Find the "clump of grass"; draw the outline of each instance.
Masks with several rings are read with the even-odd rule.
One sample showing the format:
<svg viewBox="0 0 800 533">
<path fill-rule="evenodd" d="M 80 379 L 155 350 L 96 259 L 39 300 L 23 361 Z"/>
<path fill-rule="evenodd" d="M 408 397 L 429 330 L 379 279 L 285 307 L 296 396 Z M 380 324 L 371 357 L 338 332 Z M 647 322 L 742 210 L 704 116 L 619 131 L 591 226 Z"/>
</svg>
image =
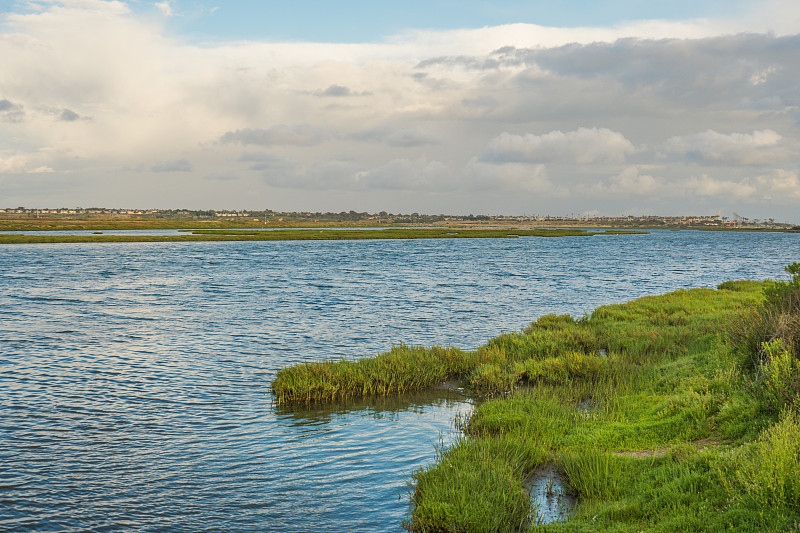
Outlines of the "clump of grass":
<svg viewBox="0 0 800 533">
<path fill-rule="evenodd" d="M 376 357 L 360 359 L 355 361 L 345 360 L 308 363 L 282 369 L 277 374 L 271 385 L 273 394 L 279 404 L 292 403 L 312 403 L 342 400 L 372 396 L 396 395 L 432 387 L 451 377 L 465 373 L 469 362 L 460 349 L 435 347 L 428 348 L 402 345 Z"/>
<path fill-rule="evenodd" d="M 598 380 L 610 370 L 611 363 L 609 359 L 574 351 L 559 357 L 543 359 L 528 359 L 520 365 L 521 377 L 530 383 L 535 382 L 539 383 L 564 384 L 576 381 L 583 381 L 594 382 Z"/>
<path fill-rule="evenodd" d="M 531 500 L 523 481 L 525 472 L 531 470 L 544 459 L 545 451 L 534 442 L 498 436 L 475 439 L 459 438 L 452 446 L 439 449 L 437 460 L 433 465 L 420 469 L 413 474 L 412 515 L 403 525 L 407 530 L 414 532 L 452 532 L 459 531 L 484 532 L 519 531 L 526 523 L 531 510 Z"/>
<path fill-rule="evenodd" d="M 626 474 L 622 458 L 594 449 L 590 449 L 577 452 L 572 452 L 562 457 L 560 463 L 572 488 L 579 497 L 590 499 L 610 499 L 618 495 Z"/>
<path fill-rule="evenodd" d="M 485 396 L 493 396 L 505 393 L 513 390 L 519 378 L 515 368 L 507 365 L 485 363 L 479 365 L 471 374 L 469 378 L 469 386 L 470 390 L 477 394 Z"/>
</svg>

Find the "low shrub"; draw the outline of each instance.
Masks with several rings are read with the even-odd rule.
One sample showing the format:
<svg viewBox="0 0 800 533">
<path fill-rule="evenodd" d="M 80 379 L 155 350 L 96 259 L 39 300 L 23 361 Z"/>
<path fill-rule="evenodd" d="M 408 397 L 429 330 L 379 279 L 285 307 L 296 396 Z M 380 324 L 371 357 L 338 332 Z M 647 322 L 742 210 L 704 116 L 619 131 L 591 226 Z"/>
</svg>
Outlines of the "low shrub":
<svg viewBox="0 0 800 533">
<path fill-rule="evenodd" d="M 772 346 L 773 341 L 780 339 L 787 351 L 797 357 L 800 352 L 800 263 L 794 263 L 784 268 L 791 277 L 791 282 L 770 282 L 763 290 L 764 299 L 760 305 L 745 310 L 732 320 L 726 329 L 727 336 L 732 349 L 739 359 L 740 368 L 746 374 L 758 373 L 771 356 L 764 351 L 765 347 Z"/>
<path fill-rule="evenodd" d="M 744 498 L 746 502 L 757 508 L 771 507 L 777 509 L 800 509 L 800 433 L 800 414 L 795 410 L 787 408 L 782 411 L 779 422 L 766 430 L 744 458 L 735 473 L 735 484 L 728 486 L 734 498 Z"/>
<path fill-rule="evenodd" d="M 794 405 L 800 398 L 800 361 L 789 351 L 783 338 L 778 338 L 762 345 L 763 361 L 760 368 L 759 385 L 759 390 L 767 407 L 772 410 L 779 411 L 786 405 Z"/>
</svg>

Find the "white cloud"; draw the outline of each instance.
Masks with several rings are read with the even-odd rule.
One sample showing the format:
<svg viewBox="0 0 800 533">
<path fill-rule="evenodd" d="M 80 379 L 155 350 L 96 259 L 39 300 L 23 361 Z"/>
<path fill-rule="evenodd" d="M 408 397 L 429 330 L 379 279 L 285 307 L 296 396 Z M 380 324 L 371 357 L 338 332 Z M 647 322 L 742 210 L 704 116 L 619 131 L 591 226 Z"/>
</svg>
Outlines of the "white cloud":
<svg viewBox="0 0 800 533">
<path fill-rule="evenodd" d="M 800 180 L 797 173 L 781 169 L 775 169 L 770 174 L 757 176 L 753 181 L 757 188 L 762 199 L 766 201 L 792 205 L 800 199 Z"/>
<path fill-rule="evenodd" d="M 504 133 L 490 141 L 480 159 L 485 162 L 500 163 L 517 162 L 539 163 L 594 164 L 616 164 L 624 162 L 626 156 L 636 151 L 633 144 L 620 133 L 604 128 L 580 128 L 574 131 L 564 132 L 556 130 L 543 135 L 526 134 L 520 135 Z"/>
<path fill-rule="evenodd" d="M 171 3 L 167 1 L 160 2 L 154 3 L 155 7 L 161 12 L 164 17 L 171 17 L 173 14 Z"/>
<path fill-rule="evenodd" d="M 555 186 L 548 177 L 546 165 L 535 165 L 512 163 L 504 165 L 496 165 L 483 162 L 476 158 L 468 162 L 463 172 L 464 176 L 464 184 L 468 189 L 485 192 L 535 193 L 560 197 L 568 194 L 568 190 L 562 187 Z"/>
<path fill-rule="evenodd" d="M 278 125 L 266 129 L 254 128 L 247 128 L 225 133 L 219 140 L 223 143 L 232 143 L 244 145 L 256 145 L 260 146 L 285 145 L 308 146 L 318 144 L 324 140 L 325 136 L 321 131 L 308 125 L 298 125 L 294 126 Z"/>
<path fill-rule="evenodd" d="M 607 180 L 602 180 L 590 185 L 578 185 L 577 190 L 588 196 L 619 197 L 648 196 L 662 194 L 666 191 L 663 181 L 657 179 L 648 173 L 644 173 L 641 167 L 634 165 L 626 168 L 618 174 L 613 176 Z"/>
<path fill-rule="evenodd" d="M 739 165 L 760 165 L 777 163 L 792 155 L 787 143 L 781 135 L 769 129 L 749 133 L 738 133 L 724 134 L 711 130 L 684 136 L 671 137 L 664 143 L 663 150 L 668 156 L 676 156 L 691 162 L 704 164 Z"/>
<path fill-rule="evenodd" d="M 695 177 L 691 177 L 676 184 L 676 191 L 679 196 L 702 196 L 739 199 L 748 198 L 753 198 L 758 192 L 756 187 L 746 181 L 720 180 L 705 174 Z"/>
<path fill-rule="evenodd" d="M 358 174 L 357 178 L 360 186 L 371 189 L 405 190 L 416 191 L 443 190 L 453 185 L 453 176 L 447 166 L 438 161 L 429 161 L 424 158 L 413 160 L 403 158 L 393 160 L 382 166 Z"/>
<path fill-rule="evenodd" d="M 0 175 L 7 174 L 26 174 L 49 173 L 54 170 L 46 165 L 41 164 L 41 157 L 25 155 L 4 155 L 0 152 Z"/>
</svg>

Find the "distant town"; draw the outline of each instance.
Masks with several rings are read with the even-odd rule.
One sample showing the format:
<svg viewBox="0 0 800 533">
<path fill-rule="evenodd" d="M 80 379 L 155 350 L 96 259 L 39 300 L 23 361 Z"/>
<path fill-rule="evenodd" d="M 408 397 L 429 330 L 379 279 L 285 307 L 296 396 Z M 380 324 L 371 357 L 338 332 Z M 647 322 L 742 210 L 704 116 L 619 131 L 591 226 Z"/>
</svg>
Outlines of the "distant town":
<svg viewBox="0 0 800 533">
<path fill-rule="evenodd" d="M 372 213 L 351 211 L 333 212 L 285 212 L 268 209 L 259 211 L 253 210 L 124 209 L 95 207 L 82 208 L 0 208 L 0 217 L 7 221 L 29 219 L 83 220 L 197 220 L 254 223 L 273 224 L 310 223 L 347 223 L 383 225 L 388 224 L 461 224 L 538 225 L 635 227 L 679 227 L 736 228 L 798 230 L 800 227 L 788 222 L 779 222 L 772 218 L 765 219 L 749 218 L 735 213 L 730 217 L 721 214 L 682 216 L 645 215 L 609 216 L 552 216 L 548 215 L 512 216 L 484 215 L 434 215 L 414 213 L 407 214 L 382 212 Z"/>
</svg>

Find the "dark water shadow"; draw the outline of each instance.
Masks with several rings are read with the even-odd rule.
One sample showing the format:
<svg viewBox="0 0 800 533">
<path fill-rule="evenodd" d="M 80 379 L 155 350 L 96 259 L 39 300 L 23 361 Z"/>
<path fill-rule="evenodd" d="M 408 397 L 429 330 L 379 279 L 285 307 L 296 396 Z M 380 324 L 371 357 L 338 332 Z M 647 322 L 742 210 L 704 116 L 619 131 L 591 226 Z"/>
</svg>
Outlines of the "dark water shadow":
<svg viewBox="0 0 800 533">
<path fill-rule="evenodd" d="M 398 396 L 369 397 L 330 403 L 287 405 L 274 405 L 274 409 L 277 416 L 285 420 L 291 420 L 298 425 L 326 423 L 343 416 L 355 414 L 375 419 L 394 419 L 403 413 L 423 413 L 433 408 L 450 408 L 458 405 L 474 403 L 472 399 L 459 389 L 446 386 L 426 390 L 408 393 Z"/>
</svg>

